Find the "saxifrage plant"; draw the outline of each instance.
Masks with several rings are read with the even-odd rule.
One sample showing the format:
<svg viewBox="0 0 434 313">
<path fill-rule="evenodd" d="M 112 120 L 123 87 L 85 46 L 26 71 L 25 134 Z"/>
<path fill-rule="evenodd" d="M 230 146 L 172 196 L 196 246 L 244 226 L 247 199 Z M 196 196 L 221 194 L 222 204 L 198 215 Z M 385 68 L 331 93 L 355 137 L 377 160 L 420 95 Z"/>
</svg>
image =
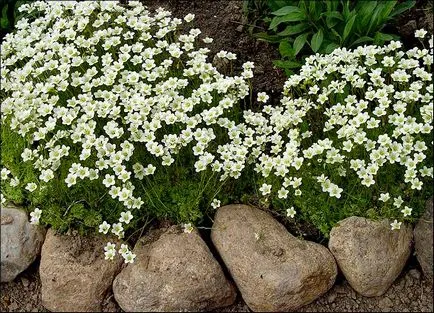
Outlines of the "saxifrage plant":
<svg viewBox="0 0 434 313">
<path fill-rule="evenodd" d="M 349 50 L 345 48 L 335 49 L 331 54 L 309 56 L 300 70 L 300 74 L 290 76 L 284 86 L 283 97 L 279 105 L 264 105 L 262 112 L 245 112 L 246 124 L 255 130 L 251 155 L 256 157 L 253 164 L 258 176 L 257 183 L 261 196 L 283 215 L 310 221 L 327 237 L 331 227 L 340 220 L 353 215 L 371 218 L 388 218 L 392 220 L 391 229 L 398 229 L 403 221 L 412 222 L 423 212 L 425 200 L 433 196 L 433 171 L 433 39 L 432 34 L 427 48 L 414 48 L 403 52 L 400 41 L 393 41 L 384 46 L 371 45 Z M 415 37 L 424 38 L 427 31 L 418 30 Z M 267 101 L 267 96 L 261 94 L 262 101 Z"/>
<path fill-rule="evenodd" d="M 72 228 L 82 230 L 96 229 L 105 234 L 110 231 L 122 239 L 128 229 L 135 230 L 138 222 L 150 216 L 186 223 L 200 220 L 209 207 L 220 205 L 216 197 L 227 179 L 240 177 L 248 150 L 239 148 L 234 130 L 240 113 L 238 102 L 249 94 L 249 80 L 252 76 L 253 63 L 246 62 L 239 74 L 233 77 L 220 74 L 207 59 L 208 50 L 205 45 L 213 40 L 201 35 L 201 31 L 187 25 L 195 16 L 189 13 L 184 19 L 172 18 L 170 12 L 159 8 L 153 16 L 140 2 L 130 2 L 128 8 L 112 1 L 78 2 L 38 2 L 20 6 L 21 12 L 38 13 L 40 17 L 18 21 L 15 32 L 7 35 L 1 46 L 1 176 L 1 202 L 8 200 L 24 204 L 32 210 L 32 222 L 45 224 L 62 231 Z M 237 58 L 231 53 L 222 50 L 216 56 L 230 60 Z M 128 263 L 133 258 L 129 250 L 121 250 Z M 113 248 L 107 248 L 107 258 L 113 258 Z"/>
</svg>

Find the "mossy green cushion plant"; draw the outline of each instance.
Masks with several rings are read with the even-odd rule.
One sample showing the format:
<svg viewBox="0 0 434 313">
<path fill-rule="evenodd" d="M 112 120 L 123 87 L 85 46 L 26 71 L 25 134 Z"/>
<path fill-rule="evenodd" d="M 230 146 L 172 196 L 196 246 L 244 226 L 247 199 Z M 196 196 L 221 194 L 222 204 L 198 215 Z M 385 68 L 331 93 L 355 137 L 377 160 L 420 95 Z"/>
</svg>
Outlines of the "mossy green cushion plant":
<svg viewBox="0 0 434 313">
<path fill-rule="evenodd" d="M 184 19 L 172 18 L 170 12 L 160 9 L 153 15 L 141 3 L 134 1 L 125 7 L 114 1 L 90 2 L 54 2 L 23 4 L 19 10 L 39 17 L 17 21 L 16 32 L 7 35 L 1 45 L 2 157 L 2 203 L 7 199 L 37 209 L 32 214 L 32 223 L 42 222 L 62 231 L 72 228 L 81 230 L 98 229 L 104 233 L 112 232 L 120 238 L 148 217 L 169 218 L 176 222 L 197 222 L 211 205 L 218 203 L 216 197 L 225 181 L 239 177 L 244 167 L 246 149 L 237 149 L 231 134 L 240 115 L 238 102 L 249 94 L 249 80 L 252 76 L 253 63 L 246 63 L 236 77 L 220 74 L 207 60 L 208 49 L 204 46 L 213 40 L 202 35 L 200 30 L 190 27 L 194 16 L 189 13 Z M 233 54 L 222 50 L 217 57 L 232 60 L 237 57 Z M 127 261 L 131 261 L 130 251 L 123 251 Z"/>
<path fill-rule="evenodd" d="M 272 202 L 275 209 L 280 208 L 280 214 L 311 221 L 326 237 L 335 222 L 352 215 L 392 219 L 391 229 L 398 229 L 403 221 L 411 221 L 420 214 L 428 197 L 432 196 L 433 160 L 433 84 L 432 80 L 433 38 L 431 34 L 428 48 L 414 48 L 408 51 L 402 51 L 400 42 L 394 41 L 384 46 L 364 46 L 353 50 L 337 49 L 328 55 L 317 55 L 308 57 L 299 74 L 291 76 L 284 85 L 283 98 L 278 106 L 265 105 L 261 113 L 245 112 L 245 118 L 248 124 L 254 126 L 256 139 L 251 154 L 256 155 L 258 161 L 254 168 L 259 174 L 258 184 L 261 195 Z M 421 39 L 423 45 L 427 43 L 425 30 L 418 30 L 415 35 Z"/>
</svg>

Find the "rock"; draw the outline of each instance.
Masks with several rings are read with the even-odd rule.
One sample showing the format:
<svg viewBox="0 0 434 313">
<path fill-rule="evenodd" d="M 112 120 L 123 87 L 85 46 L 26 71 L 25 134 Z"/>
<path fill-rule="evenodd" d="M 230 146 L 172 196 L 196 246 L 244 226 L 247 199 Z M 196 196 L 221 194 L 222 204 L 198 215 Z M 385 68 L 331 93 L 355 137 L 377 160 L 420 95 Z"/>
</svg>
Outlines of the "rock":
<svg viewBox="0 0 434 313">
<path fill-rule="evenodd" d="M 9 307 L 10 312 L 11 311 L 14 311 L 19 309 L 19 305 L 18 303 L 14 301 L 14 302 L 11 303 Z"/>
<path fill-rule="evenodd" d="M 415 250 L 418 261 L 421 266 L 423 274 L 428 278 L 431 279 L 433 278 L 433 199 L 429 199 L 431 200 L 427 201 L 426 210 L 423 215 L 419 220 L 414 230 Z"/>
<path fill-rule="evenodd" d="M 209 249 L 196 230 L 191 233 L 185 233 L 179 230 L 177 226 L 153 231 L 148 235 L 141 238 L 133 251 L 137 256 L 134 263 L 127 266 L 116 278 L 113 284 L 114 297 L 122 309 L 127 312 L 148 311 L 196 311 L 209 310 L 230 305 L 235 301 L 236 295 L 234 288 L 226 278 L 222 269 L 211 253 Z"/>
<path fill-rule="evenodd" d="M 381 299 L 378 303 L 379 308 L 383 310 L 387 308 L 391 308 L 393 307 L 393 303 L 392 300 L 387 297 L 385 297 Z"/>
<path fill-rule="evenodd" d="M 213 64 L 218 71 L 222 73 L 226 73 L 228 70 L 230 62 L 229 60 L 225 58 L 221 58 L 216 55 L 213 58 L 212 64 Z"/>
<path fill-rule="evenodd" d="M 337 267 L 332 255 L 326 248 L 316 243 L 298 239 L 292 235 L 279 223 L 267 213 L 259 209 L 244 205 L 228 205 L 218 209 L 212 230 L 211 237 L 214 244 L 236 283 L 245 301 L 252 311 L 287 311 L 294 310 L 313 301 L 332 287 L 337 274 Z"/>
<path fill-rule="evenodd" d="M 334 292 L 333 292 L 329 294 L 327 298 L 327 302 L 330 304 L 334 302 L 336 300 L 337 296 L 338 295 Z"/>
<path fill-rule="evenodd" d="M 39 254 L 45 237 L 45 230 L 40 226 L 33 225 L 29 223 L 27 213 L 21 209 L 10 205 L 1 208 L 1 263 L 1 282 L 9 282 L 15 279 L 15 277 L 26 269 L 36 258 Z"/>
<path fill-rule="evenodd" d="M 373 221 L 359 217 L 349 217 L 339 222 L 330 232 L 329 248 L 336 260 L 341 270 L 351 286 L 359 293 L 367 297 L 383 295 L 400 273 L 405 265 L 411 251 L 412 233 L 411 228 L 406 225 L 401 226 L 400 230 L 391 230 L 389 220 L 377 221 Z"/>
<path fill-rule="evenodd" d="M 51 311 L 83 312 L 96 311 L 101 311 L 101 305 L 107 290 L 111 287 L 113 279 L 120 269 L 122 262 L 122 258 L 118 255 L 113 261 L 105 260 L 103 248 L 106 244 L 108 238 L 101 236 L 88 237 L 61 235 L 56 235 L 54 231 L 50 229 L 47 233 L 46 239 L 42 248 L 40 267 L 39 271 L 41 283 L 42 305 Z"/>
<path fill-rule="evenodd" d="M 411 277 L 417 281 L 419 281 L 421 277 L 421 273 L 416 269 L 411 269 L 408 273 L 410 276 Z"/>
<path fill-rule="evenodd" d="M 28 279 L 24 277 L 21 277 L 21 282 L 24 287 L 28 287 L 30 283 Z"/>
</svg>

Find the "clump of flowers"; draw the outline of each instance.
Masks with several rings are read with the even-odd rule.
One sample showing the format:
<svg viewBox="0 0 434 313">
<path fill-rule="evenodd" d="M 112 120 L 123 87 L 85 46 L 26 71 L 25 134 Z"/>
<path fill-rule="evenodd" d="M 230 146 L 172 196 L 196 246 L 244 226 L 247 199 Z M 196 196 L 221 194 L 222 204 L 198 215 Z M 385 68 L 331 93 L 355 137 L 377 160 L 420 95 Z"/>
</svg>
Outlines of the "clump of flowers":
<svg viewBox="0 0 434 313">
<path fill-rule="evenodd" d="M 229 76 L 219 73 L 207 59 L 209 49 L 203 46 L 213 40 L 189 25 L 195 15 L 189 14 L 184 19 L 172 18 L 170 12 L 159 8 L 153 15 L 140 2 L 132 1 L 127 8 L 114 1 L 77 2 L 73 1 L 38 2 L 23 4 L 19 10 L 40 17 L 18 20 L 15 33 L 7 35 L 1 45 L 1 107 L 2 139 L 10 145 L 2 149 L 2 177 L 8 178 L 11 172 L 24 178 L 13 182 L 33 207 L 44 202 L 59 202 L 57 209 L 45 209 L 42 215 L 35 209 L 31 219 L 53 224 L 71 215 L 82 219 L 81 224 L 94 225 L 103 234 L 110 232 L 122 239 L 134 216 L 153 214 L 187 222 L 200 218 L 199 204 L 205 201 L 209 206 L 226 179 L 239 177 L 245 165 L 247 149 L 240 149 L 236 119 L 239 115 L 236 107 L 239 101 L 249 94 L 249 80 L 252 76 L 253 63 L 247 62 L 238 76 Z M 123 246 L 118 252 L 129 262 L 134 261 L 134 255 Z M 113 259 L 117 250 L 110 242 L 105 249 L 106 258 Z M 69 191 L 57 191 L 63 186 L 76 191 L 79 199 L 69 199 Z M 2 178 L 2 203 L 12 192 L 4 186 Z M 236 56 L 225 51 L 217 55 L 222 58 L 233 60 Z M 89 212 L 95 213 L 92 219 L 87 219 Z M 221 205 L 216 199 L 211 206 Z"/>
<path fill-rule="evenodd" d="M 291 76 L 284 85 L 283 97 L 278 106 L 264 105 L 261 112 L 244 111 L 246 127 L 251 127 L 251 138 L 246 140 L 254 160 L 255 171 L 259 174 L 259 191 L 262 196 L 272 199 L 276 207 L 287 208 L 288 216 L 295 217 L 294 204 L 299 208 L 303 218 L 313 221 L 326 235 L 334 222 L 351 214 L 395 219 L 390 228 L 399 230 L 402 221 L 411 219 L 412 211 L 424 209 L 424 205 L 417 200 L 426 200 L 428 193 L 432 193 L 433 99 L 432 65 L 433 61 L 433 36 L 430 37 L 429 48 L 415 48 L 404 52 L 400 42 L 394 41 L 385 46 L 364 46 L 353 50 L 337 49 L 328 55 L 315 55 L 308 57 L 299 74 Z M 266 101 L 267 97 L 260 93 L 257 101 Z M 417 31 L 417 36 L 422 39 L 427 32 Z"/>
</svg>

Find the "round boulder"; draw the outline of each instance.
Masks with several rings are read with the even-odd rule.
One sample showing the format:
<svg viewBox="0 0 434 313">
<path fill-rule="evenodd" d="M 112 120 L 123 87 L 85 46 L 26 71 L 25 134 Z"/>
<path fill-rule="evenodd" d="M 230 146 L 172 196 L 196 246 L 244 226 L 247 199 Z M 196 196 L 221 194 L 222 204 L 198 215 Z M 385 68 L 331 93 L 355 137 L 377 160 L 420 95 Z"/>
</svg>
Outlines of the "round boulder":
<svg viewBox="0 0 434 313">
<path fill-rule="evenodd" d="M 28 267 L 36 258 L 39 254 L 45 237 L 45 229 L 40 226 L 33 225 L 29 223 L 27 213 L 22 209 L 11 206 L 1 207 L 1 282 L 8 282 L 14 280 L 16 276 L 28 268 Z"/>
<path fill-rule="evenodd" d="M 211 253 L 209 249 L 196 230 L 191 233 L 183 233 L 175 225 L 167 229 L 151 231 L 148 235 L 141 238 L 134 249 L 136 256 L 135 262 L 127 266 L 116 278 L 113 284 L 113 291 L 115 298 L 122 309 L 127 312 L 174 311 L 196 311 L 209 310 L 230 305 L 234 302 L 236 295 L 234 288 L 226 278 L 222 269 Z"/>
<path fill-rule="evenodd" d="M 111 287 L 114 277 L 120 270 L 122 263 L 122 259 L 118 254 L 113 261 L 105 260 L 104 251 L 103 249 L 107 241 L 107 237 L 100 236 L 84 237 L 77 235 L 56 235 L 54 231 L 49 228 L 41 253 L 41 261 L 39 270 L 41 282 L 42 305 L 49 310 L 56 312 L 97 312 L 102 310 L 101 305 L 104 299 L 105 294 Z"/>
<path fill-rule="evenodd" d="M 402 225 L 400 230 L 391 230 L 390 223 L 387 219 L 380 221 L 375 221 L 360 217 L 353 216 L 340 221 L 330 232 L 329 248 L 336 260 L 341 270 L 351 286 L 359 293 L 366 297 L 379 296 L 384 294 L 401 272 L 406 263 L 411 251 L 412 239 L 412 229 L 407 225 Z"/>
<path fill-rule="evenodd" d="M 433 199 L 430 199 L 427 203 L 425 212 L 418 222 L 414 230 L 415 249 L 417 258 L 421 266 L 422 270 L 424 274 L 427 278 L 432 279 L 433 277 Z"/>
<path fill-rule="evenodd" d="M 240 291 L 246 303 L 252 311 L 271 312 L 281 312 L 294 310 L 311 302 L 326 292 L 333 286 L 337 273 L 337 267 L 333 257 L 326 247 L 316 243 L 298 239 L 289 233 L 285 227 L 264 211 L 245 205 L 228 205 L 218 209 L 216 214 L 211 236 L 213 242 Z"/>
</svg>

